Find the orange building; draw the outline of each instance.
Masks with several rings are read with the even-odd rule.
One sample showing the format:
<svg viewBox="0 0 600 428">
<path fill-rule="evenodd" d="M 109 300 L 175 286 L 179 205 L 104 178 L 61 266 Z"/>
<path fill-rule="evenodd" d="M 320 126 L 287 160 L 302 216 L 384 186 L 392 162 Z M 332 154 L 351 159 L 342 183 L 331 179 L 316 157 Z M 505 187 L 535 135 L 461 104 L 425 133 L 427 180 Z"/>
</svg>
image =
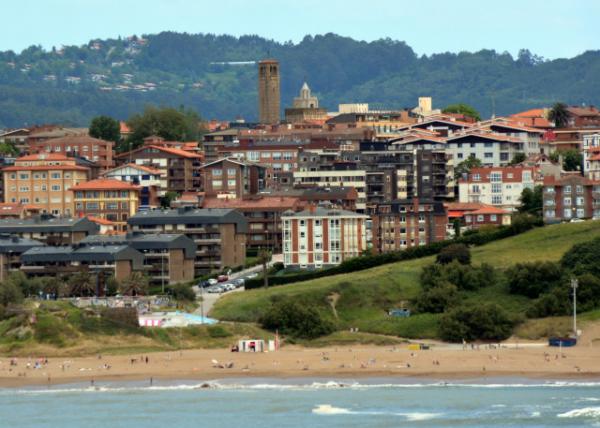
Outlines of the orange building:
<svg viewBox="0 0 600 428">
<path fill-rule="evenodd" d="M 41 153 L 21 157 L 15 160 L 15 164 L 3 169 L 4 188 L 5 202 L 28 204 L 32 203 L 40 207 L 41 211 L 57 215 L 71 216 L 74 211 L 74 203 L 71 187 L 87 181 L 90 173 L 90 168 L 76 165 L 76 160 L 57 153 Z"/>
</svg>

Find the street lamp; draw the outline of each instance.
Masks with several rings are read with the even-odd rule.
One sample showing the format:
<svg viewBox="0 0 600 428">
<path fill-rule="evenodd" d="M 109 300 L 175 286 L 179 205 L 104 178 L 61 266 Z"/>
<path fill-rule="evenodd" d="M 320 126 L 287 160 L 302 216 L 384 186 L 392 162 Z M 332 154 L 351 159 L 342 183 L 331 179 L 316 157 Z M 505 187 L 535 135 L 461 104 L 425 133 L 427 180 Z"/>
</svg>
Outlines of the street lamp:
<svg viewBox="0 0 600 428">
<path fill-rule="evenodd" d="M 572 278 L 570 283 L 573 290 L 573 332 L 576 339 L 578 337 L 577 324 L 576 302 L 576 291 L 578 287 L 578 279 L 574 278 Z"/>
</svg>

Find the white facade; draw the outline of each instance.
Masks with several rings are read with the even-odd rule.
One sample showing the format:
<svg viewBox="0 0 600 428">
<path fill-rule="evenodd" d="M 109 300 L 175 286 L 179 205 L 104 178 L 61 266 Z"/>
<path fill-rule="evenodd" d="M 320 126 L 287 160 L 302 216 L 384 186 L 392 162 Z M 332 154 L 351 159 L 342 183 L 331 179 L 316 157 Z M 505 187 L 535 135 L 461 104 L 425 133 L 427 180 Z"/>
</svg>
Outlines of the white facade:
<svg viewBox="0 0 600 428">
<path fill-rule="evenodd" d="M 515 154 L 524 152 L 524 148 L 525 144 L 521 141 L 497 140 L 480 136 L 468 136 L 472 138 L 464 138 L 467 136 L 463 135 L 461 136 L 455 136 L 448 138 L 446 152 L 453 156 L 455 166 L 472 156 L 480 159 L 483 165 L 496 167 L 508 165 L 513 158 Z"/>
<path fill-rule="evenodd" d="M 596 133 L 583 136 L 583 171 L 585 176 L 593 180 L 600 180 L 600 134 Z"/>
<path fill-rule="evenodd" d="M 365 212 L 366 206 L 366 170 L 328 170 L 326 171 L 293 171 L 294 185 L 315 185 L 319 187 L 353 187 L 356 189 L 358 196 L 356 204 L 356 210 Z"/>
</svg>

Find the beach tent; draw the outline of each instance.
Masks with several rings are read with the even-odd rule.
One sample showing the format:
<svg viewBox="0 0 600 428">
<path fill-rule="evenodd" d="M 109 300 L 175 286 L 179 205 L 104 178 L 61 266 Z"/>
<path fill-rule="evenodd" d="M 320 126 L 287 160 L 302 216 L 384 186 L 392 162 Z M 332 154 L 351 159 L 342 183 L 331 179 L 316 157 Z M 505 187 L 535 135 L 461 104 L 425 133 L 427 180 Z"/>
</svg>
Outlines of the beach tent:
<svg viewBox="0 0 600 428">
<path fill-rule="evenodd" d="M 251 339 L 249 340 L 239 340 L 238 344 L 239 352 L 265 352 L 265 344 L 264 340 Z"/>
</svg>

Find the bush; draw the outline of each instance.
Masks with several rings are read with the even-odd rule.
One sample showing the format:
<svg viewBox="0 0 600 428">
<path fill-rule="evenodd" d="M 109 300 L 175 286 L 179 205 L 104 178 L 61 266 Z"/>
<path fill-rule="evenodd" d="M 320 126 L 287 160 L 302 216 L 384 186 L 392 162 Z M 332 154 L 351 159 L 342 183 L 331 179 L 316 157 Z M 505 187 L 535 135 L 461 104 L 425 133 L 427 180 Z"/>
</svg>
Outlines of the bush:
<svg viewBox="0 0 600 428">
<path fill-rule="evenodd" d="M 475 267 L 468 265 L 464 265 L 455 260 L 447 265 L 434 264 L 426 266 L 422 269 L 420 276 L 421 285 L 426 291 L 441 284 L 450 283 L 454 285 L 461 290 L 476 290 L 496 283 L 496 274 L 494 269 L 489 265 L 484 263 L 479 267 Z"/>
<path fill-rule="evenodd" d="M 442 339 L 452 342 L 470 341 L 477 340 L 492 340 L 497 341 L 506 339 L 511 335 L 514 323 L 503 309 L 494 304 L 485 304 L 476 306 L 464 306 L 458 307 L 443 315 L 440 321 L 439 331 Z"/>
<path fill-rule="evenodd" d="M 537 298 L 543 293 L 550 291 L 552 288 L 562 282 L 563 274 L 561 267 L 558 263 L 550 262 L 536 262 L 532 263 L 520 263 L 506 270 L 506 275 L 508 279 L 510 292 L 514 294 L 520 294 L 532 298 Z"/>
<path fill-rule="evenodd" d="M 288 299 L 275 301 L 261 318 L 260 323 L 263 328 L 273 331 L 277 330 L 281 333 L 287 335 L 297 338 L 312 339 L 332 333 L 334 329 L 333 323 L 322 317 L 320 313 L 313 307 L 308 305 L 304 305 L 296 301 Z"/>
<path fill-rule="evenodd" d="M 191 287 L 185 284 L 176 284 L 169 287 L 170 294 L 178 301 L 185 301 L 192 302 L 196 300 L 196 296 L 194 292 Z"/>
<path fill-rule="evenodd" d="M 597 238 L 590 241 L 574 245 L 571 249 L 564 254 L 561 260 L 561 265 L 565 268 L 570 270 L 574 273 L 580 275 L 586 273 L 590 273 L 600 277 L 600 265 L 597 260 L 600 260 L 600 238 Z"/>
<path fill-rule="evenodd" d="M 444 283 L 440 285 L 429 289 L 421 293 L 414 302 L 413 308 L 416 313 L 443 313 L 458 302 L 458 290 L 455 285 L 448 283 Z"/>
<path fill-rule="evenodd" d="M 136 308 L 104 308 L 101 312 L 101 316 L 105 319 L 110 321 L 114 323 L 120 327 L 124 327 L 137 329 L 140 327 L 139 322 L 137 310 Z"/>
<path fill-rule="evenodd" d="M 450 263 L 455 260 L 464 265 L 469 265 L 471 261 L 471 257 L 470 252 L 468 248 L 465 244 L 451 244 L 441 250 L 437 256 L 436 262 L 440 264 L 446 264 Z"/>
<path fill-rule="evenodd" d="M 211 326 L 207 327 L 207 331 L 209 336 L 212 338 L 224 338 L 232 336 L 232 333 L 230 332 L 222 326 L 218 325 L 213 325 L 215 326 Z"/>
<path fill-rule="evenodd" d="M 23 299 L 23 295 L 21 289 L 15 281 L 14 282 L 10 275 L 8 279 L 0 283 L 0 306 L 3 307 L 12 304 L 20 303 Z"/>
<path fill-rule="evenodd" d="M 526 315 L 531 318 L 542 318 L 552 316 L 561 316 L 569 314 L 570 305 L 568 299 L 566 300 L 559 298 L 558 293 L 544 293 L 538 298 L 527 311 Z"/>
</svg>

